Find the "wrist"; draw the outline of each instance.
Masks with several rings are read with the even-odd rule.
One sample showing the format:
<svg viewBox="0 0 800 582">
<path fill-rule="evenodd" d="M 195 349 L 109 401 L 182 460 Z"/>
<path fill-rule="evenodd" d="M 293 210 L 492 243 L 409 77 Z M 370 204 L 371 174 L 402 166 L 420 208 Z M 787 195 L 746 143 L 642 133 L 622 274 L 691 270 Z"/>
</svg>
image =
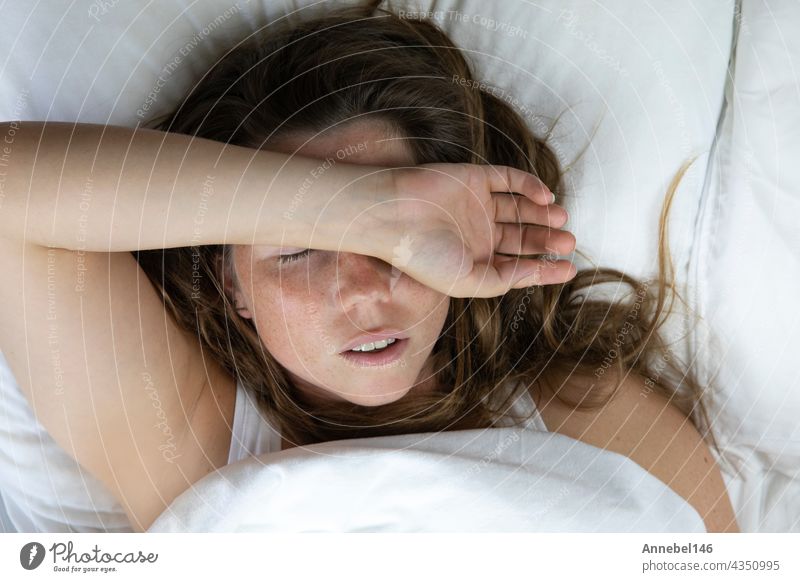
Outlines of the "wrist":
<svg viewBox="0 0 800 582">
<path fill-rule="evenodd" d="M 391 256 L 390 229 L 394 223 L 392 217 L 396 211 L 394 191 L 394 174 L 391 168 L 354 164 L 337 163 L 326 172 L 325 179 L 318 179 L 309 190 L 307 212 L 301 222 L 306 232 L 298 236 L 306 236 L 306 247 L 365 254 L 386 259 Z"/>
</svg>

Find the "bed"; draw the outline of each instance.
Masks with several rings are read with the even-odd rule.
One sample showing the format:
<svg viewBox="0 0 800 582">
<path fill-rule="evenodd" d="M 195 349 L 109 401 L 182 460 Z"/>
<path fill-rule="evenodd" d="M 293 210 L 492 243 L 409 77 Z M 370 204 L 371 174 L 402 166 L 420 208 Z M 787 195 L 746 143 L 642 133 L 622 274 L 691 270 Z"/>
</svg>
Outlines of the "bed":
<svg viewBox="0 0 800 582">
<path fill-rule="evenodd" d="M 800 350 L 800 316 L 793 302 L 800 287 L 800 166 L 800 39 L 794 32 L 800 23 L 800 4 L 787 0 L 642 3 L 631 0 L 580 1 L 513 0 L 489 6 L 479 0 L 389 1 L 396 11 L 435 18 L 470 55 L 480 76 L 516 105 L 539 136 L 553 127 L 550 142 L 567 171 L 567 189 L 562 195 L 579 248 L 587 257 L 570 257 L 580 269 L 595 264 L 617 268 L 643 279 L 655 275 L 656 236 L 660 205 L 673 176 L 687 159 L 694 159 L 678 188 L 671 215 L 669 237 L 677 285 L 701 323 L 691 326 L 678 313 L 669 323 L 675 357 L 694 364 L 710 394 L 710 412 L 721 447 L 720 464 L 742 532 L 800 532 L 800 375 L 794 361 Z M 696 516 L 631 461 L 555 434 L 522 434 L 504 428 L 439 435 L 408 435 L 325 444 L 232 464 L 185 493 L 155 522 L 152 531 L 479 531 L 704 531 Z M 324 8 L 324 2 L 220 0 L 202 3 L 179 0 L 152 5 L 80 0 L 41 4 L 16 3 L 2 8 L 8 34 L 0 38 L 5 61 L 0 74 L 1 118 L 92 122 L 134 126 L 170 109 L 226 46 L 280 18 L 301 18 L 304 10 Z M 45 496 L 70 519 L 73 531 L 82 531 L 81 520 L 50 484 L 50 475 L 71 470 L 76 476 L 72 499 L 82 497 L 97 515 L 112 514 L 114 499 L 49 439 L 26 405 L 4 360 L 0 357 L 0 459 L 4 468 L 0 477 L 0 497 Z M 356 497 L 343 481 L 305 513 L 301 500 L 315 496 L 309 484 L 331 473 L 331 466 L 344 466 L 368 480 Z M 568 500 L 595 486 L 601 474 L 604 494 L 594 500 L 614 519 L 598 520 Z M 288 509 L 259 516 L 247 511 L 257 501 Z M 594 474 L 576 472 L 569 459 L 594 459 Z M 24 471 L 39 471 L 42 483 L 33 489 L 18 477 Z M 392 479 L 393 472 L 414 467 L 425 479 Z M 418 486 L 439 474 L 440 490 L 420 492 Z M 122 531 L 126 525 L 110 518 L 103 531 Z M 13 523 L 0 512 L 0 524 L 11 532 Z M 467 502 L 480 509 L 465 517 L 462 509 Z M 667 508 L 678 516 L 671 522 L 660 512 Z M 516 434 L 512 446 L 496 448 Z"/>
</svg>

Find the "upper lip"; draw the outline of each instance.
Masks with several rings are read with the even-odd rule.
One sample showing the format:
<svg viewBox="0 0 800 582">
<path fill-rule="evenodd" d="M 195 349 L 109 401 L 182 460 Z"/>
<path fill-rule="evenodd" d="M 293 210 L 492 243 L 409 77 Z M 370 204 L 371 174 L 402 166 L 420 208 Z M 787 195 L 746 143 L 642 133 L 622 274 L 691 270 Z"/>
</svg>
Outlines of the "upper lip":
<svg viewBox="0 0 800 582">
<path fill-rule="evenodd" d="M 370 332 L 366 334 L 355 337 L 349 342 L 345 346 L 339 353 L 343 353 L 363 344 L 375 342 L 392 338 L 397 340 L 408 338 L 401 332 L 390 329 L 384 329 Z"/>
</svg>

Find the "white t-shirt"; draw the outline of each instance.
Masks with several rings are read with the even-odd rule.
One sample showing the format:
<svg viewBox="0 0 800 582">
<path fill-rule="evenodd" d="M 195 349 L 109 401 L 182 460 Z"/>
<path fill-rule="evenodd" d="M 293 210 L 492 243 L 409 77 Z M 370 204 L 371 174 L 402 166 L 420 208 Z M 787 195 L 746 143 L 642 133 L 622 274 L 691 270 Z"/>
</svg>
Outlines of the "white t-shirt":
<svg viewBox="0 0 800 582">
<path fill-rule="evenodd" d="M 0 352 L 0 491 L 8 519 L 15 530 L 21 532 L 131 532 L 132 528 L 122 507 L 103 483 L 93 477 L 59 446 L 36 419 Z M 247 457 L 281 450 L 281 435 L 270 424 L 258 408 L 254 397 L 237 381 L 232 437 L 228 460 L 229 464 Z M 532 399 L 525 393 L 514 405 L 514 411 L 526 413 L 534 406 Z M 534 430 L 548 431 L 536 410 L 525 426 Z"/>
</svg>

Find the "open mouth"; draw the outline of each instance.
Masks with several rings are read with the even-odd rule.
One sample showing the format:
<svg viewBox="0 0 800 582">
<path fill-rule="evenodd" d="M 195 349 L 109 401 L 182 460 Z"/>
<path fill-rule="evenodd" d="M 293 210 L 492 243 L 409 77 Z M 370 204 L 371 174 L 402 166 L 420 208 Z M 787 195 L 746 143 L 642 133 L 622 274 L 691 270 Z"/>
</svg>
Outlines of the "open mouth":
<svg viewBox="0 0 800 582">
<path fill-rule="evenodd" d="M 406 347 L 407 339 L 397 339 L 392 343 L 382 349 L 378 349 L 371 351 L 357 351 L 349 350 L 340 354 L 348 360 L 355 363 L 366 366 L 375 365 L 384 365 L 392 362 L 400 358 Z"/>
</svg>

